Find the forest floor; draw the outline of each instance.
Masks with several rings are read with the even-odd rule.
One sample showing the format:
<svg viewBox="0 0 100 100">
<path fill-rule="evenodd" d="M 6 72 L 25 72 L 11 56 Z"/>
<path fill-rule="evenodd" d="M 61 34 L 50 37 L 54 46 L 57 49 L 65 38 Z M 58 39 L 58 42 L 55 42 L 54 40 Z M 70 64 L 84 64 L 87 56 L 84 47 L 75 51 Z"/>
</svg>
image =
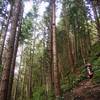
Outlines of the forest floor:
<svg viewBox="0 0 100 100">
<path fill-rule="evenodd" d="M 93 85 L 92 80 L 85 80 L 81 82 L 73 89 L 72 93 L 68 94 L 66 92 L 65 96 L 65 99 L 63 100 L 100 100 L 100 85 L 94 84 Z"/>
</svg>

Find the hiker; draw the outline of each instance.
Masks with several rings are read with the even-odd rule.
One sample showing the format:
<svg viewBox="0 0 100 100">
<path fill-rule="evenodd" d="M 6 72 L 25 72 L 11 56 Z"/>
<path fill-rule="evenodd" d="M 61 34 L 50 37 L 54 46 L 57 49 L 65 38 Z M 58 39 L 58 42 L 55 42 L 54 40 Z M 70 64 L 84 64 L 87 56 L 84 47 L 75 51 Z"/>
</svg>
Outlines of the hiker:
<svg viewBox="0 0 100 100">
<path fill-rule="evenodd" d="M 87 70 L 87 76 L 90 80 L 93 76 L 92 65 L 89 63 L 88 62 L 85 66 Z"/>
</svg>

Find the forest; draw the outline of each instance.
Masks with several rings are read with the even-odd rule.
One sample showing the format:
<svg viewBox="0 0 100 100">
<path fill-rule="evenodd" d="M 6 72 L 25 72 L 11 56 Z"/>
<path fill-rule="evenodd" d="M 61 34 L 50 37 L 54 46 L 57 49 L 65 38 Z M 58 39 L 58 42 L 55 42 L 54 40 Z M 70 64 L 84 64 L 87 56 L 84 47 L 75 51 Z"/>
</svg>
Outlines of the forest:
<svg viewBox="0 0 100 100">
<path fill-rule="evenodd" d="M 0 100 L 100 100 L 100 0 L 0 0 Z"/>
</svg>

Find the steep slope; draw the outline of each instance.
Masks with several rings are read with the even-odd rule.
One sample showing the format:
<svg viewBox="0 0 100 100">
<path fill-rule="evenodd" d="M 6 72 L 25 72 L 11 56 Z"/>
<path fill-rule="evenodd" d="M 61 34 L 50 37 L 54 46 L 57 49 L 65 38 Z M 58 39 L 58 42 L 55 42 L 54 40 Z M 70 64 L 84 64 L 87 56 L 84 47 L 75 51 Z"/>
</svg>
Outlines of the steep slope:
<svg viewBox="0 0 100 100">
<path fill-rule="evenodd" d="M 76 86 L 78 87 L 75 87 L 71 93 L 66 93 L 64 96 L 64 100 L 100 100 L 100 85 L 97 85 L 96 83 L 96 85 L 92 83 L 92 80 L 86 80 L 82 81 L 81 83 L 78 83 L 80 84 Z"/>
</svg>

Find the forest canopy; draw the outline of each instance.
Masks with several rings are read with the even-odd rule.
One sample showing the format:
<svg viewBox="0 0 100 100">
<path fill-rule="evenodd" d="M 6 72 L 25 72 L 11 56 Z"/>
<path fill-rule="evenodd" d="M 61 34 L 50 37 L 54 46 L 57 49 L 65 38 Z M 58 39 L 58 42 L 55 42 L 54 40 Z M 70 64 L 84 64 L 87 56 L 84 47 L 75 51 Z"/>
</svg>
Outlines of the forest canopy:
<svg viewBox="0 0 100 100">
<path fill-rule="evenodd" d="M 0 0 L 0 100 L 99 100 L 100 96 L 100 37 L 100 0 Z"/>
</svg>

